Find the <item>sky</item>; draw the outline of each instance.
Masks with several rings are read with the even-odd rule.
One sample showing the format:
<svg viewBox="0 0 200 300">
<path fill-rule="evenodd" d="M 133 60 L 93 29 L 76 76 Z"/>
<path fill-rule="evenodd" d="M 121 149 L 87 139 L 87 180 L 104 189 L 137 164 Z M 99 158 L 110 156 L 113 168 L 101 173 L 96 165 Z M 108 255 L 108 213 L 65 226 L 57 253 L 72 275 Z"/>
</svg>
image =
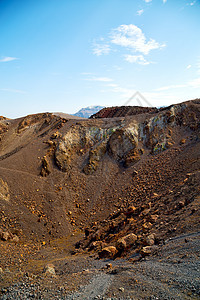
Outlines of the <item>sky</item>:
<svg viewBox="0 0 200 300">
<path fill-rule="evenodd" d="M 33 0 L 0 0 L 0 115 L 13 118 L 41 112 L 53 112 L 76 113 L 80 108 L 94 105 L 109 106 L 124 105 L 137 90 L 153 106 L 165 106 L 200 97 L 200 0 Z M 128 105 L 138 105 L 137 99 L 132 99 Z M 142 106 L 148 105 L 142 100 Z"/>
</svg>

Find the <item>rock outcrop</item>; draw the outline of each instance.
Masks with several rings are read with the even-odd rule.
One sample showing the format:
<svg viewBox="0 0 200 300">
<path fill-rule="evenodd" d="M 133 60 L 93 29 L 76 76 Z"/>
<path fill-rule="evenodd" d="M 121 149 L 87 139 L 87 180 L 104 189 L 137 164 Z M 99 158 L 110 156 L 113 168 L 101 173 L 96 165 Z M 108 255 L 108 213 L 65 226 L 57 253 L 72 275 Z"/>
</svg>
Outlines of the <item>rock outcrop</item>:
<svg viewBox="0 0 200 300">
<path fill-rule="evenodd" d="M 190 127 L 191 130 L 196 130 L 199 126 L 199 109 L 195 101 L 194 104 L 189 107 L 185 104 L 179 104 L 163 109 L 146 109 L 150 112 L 147 118 L 141 117 L 138 121 L 130 122 L 120 122 L 114 127 L 104 127 L 100 128 L 95 126 L 84 126 L 78 124 L 70 128 L 68 132 L 60 138 L 55 154 L 56 163 L 61 170 L 64 171 L 70 170 L 71 165 L 77 156 L 86 155 L 87 162 L 83 168 L 84 174 L 91 174 L 97 170 L 99 163 L 105 154 L 107 154 L 118 163 L 125 167 L 129 167 L 140 160 L 143 153 L 148 151 L 152 154 L 156 155 L 172 147 L 175 143 L 173 133 L 175 127 L 181 125 Z M 141 111 L 138 109 L 136 114 L 142 114 L 146 111 L 144 107 Z M 117 108 L 113 108 L 116 112 Z"/>
</svg>

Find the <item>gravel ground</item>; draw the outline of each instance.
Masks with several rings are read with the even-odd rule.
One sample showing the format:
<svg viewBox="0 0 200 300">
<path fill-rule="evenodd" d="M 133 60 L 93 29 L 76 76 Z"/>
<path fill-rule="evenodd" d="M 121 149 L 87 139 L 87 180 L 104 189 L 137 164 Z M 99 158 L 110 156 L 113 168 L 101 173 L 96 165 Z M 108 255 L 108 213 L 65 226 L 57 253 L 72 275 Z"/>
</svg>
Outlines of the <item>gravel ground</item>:
<svg viewBox="0 0 200 300">
<path fill-rule="evenodd" d="M 40 277 L 35 281 L 26 275 L 23 280 L 7 288 L 2 289 L 0 299 L 67 299 L 71 300 L 76 299 L 123 299 L 181 299 L 200 299 L 200 259 L 199 261 L 200 232 L 181 236 L 165 241 L 165 245 L 161 246 L 158 252 L 155 256 L 146 258 L 134 263 L 129 260 L 118 259 L 114 261 L 104 260 L 96 260 L 93 258 L 77 257 L 70 261 L 62 261 L 56 269 L 57 278 L 50 277 L 45 279 Z M 70 292 L 68 288 L 71 281 L 74 281 L 76 287 Z M 110 269 L 105 267 L 109 263 L 113 263 Z"/>
</svg>

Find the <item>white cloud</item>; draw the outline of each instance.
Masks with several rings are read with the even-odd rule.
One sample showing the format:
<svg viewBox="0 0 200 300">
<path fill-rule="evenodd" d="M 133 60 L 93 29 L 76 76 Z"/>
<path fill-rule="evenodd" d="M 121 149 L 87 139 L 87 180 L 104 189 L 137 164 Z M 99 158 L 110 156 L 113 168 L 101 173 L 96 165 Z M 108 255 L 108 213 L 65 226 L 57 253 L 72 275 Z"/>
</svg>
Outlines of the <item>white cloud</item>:
<svg viewBox="0 0 200 300">
<path fill-rule="evenodd" d="M 17 60 L 17 58 L 13 57 L 5 57 L 2 59 L 0 59 L 0 62 L 9 62 L 10 61 Z"/>
<path fill-rule="evenodd" d="M 93 54 L 98 55 L 96 56 L 100 56 L 104 54 L 109 54 L 111 50 L 110 45 L 108 44 L 104 44 L 94 43 L 93 48 Z"/>
<path fill-rule="evenodd" d="M 143 0 L 147 3 L 148 3 L 152 1 L 153 0 Z"/>
<path fill-rule="evenodd" d="M 131 63 L 137 63 L 141 65 L 147 65 L 151 63 L 145 59 L 143 55 L 125 55 L 125 60 Z"/>
<path fill-rule="evenodd" d="M 196 2 L 196 0 L 192 2 L 190 4 L 192 7 Z"/>
<path fill-rule="evenodd" d="M 167 1 L 168 0 L 163 0 L 164 5 Z"/>
<path fill-rule="evenodd" d="M 134 52 L 138 52 L 143 54 L 145 55 L 149 54 L 150 51 L 155 49 L 159 49 L 165 46 L 164 44 L 160 44 L 153 39 L 150 39 L 148 42 L 144 34 L 140 28 L 132 24 L 128 25 L 120 25 L 118 28 L 114 29 L 111 35 L 111 43 L 122 47 L 128 48 Z"/>
<path fill-rule="evenodd" d="M 147 65 L 151 63 L 144 56 L 149 54 L 153 50 L 157 49 L 161 49 L 166 46 L 164 43 L 160 43 L 153 39 L 152 38 L 148 39 L 140 28 L 133 24 L 127 25 L 121 25 L 118 27 L 113 29 L 109 35 L 107 39 L 102 38 L 98 40 L 98 44 L 96 41 L 93 45 L 93 54 L 99 56 L 104 54 L 108 54 L 112 51 L 113 52 L 118 52 L 120 47 L 124 48 L 128 51 L 127 55 L 123 55 L 126 61 L 143 65 Z M 139 10 L 139 14 L 143 13 L 143 10 Z"/>
<path fill-rule="evenodd" d="M 144 12 L 144 9 L 139 10 L 137 11 L 137 15 L 141 16 Z"/>
<path fill-rule="evenodd" d="M 189 69 L 193 66 L 191 65 L 189 65 L 185 68 L 188 69 Z"/>
</svg>

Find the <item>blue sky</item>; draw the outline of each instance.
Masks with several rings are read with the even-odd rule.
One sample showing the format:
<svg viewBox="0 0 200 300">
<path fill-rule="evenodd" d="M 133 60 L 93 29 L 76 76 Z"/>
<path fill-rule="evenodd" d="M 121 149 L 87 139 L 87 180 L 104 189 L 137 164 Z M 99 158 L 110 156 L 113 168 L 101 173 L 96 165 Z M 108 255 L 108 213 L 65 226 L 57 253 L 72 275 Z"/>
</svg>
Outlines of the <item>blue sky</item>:
<svg viewBox="0 0 200 300">
<path fill-rule="evenodd" d="M 124 104 L 136 91 L 140 91 L 145 98 L 154 106 L 162 106 L 200 97 L 200 0 L 35 0 L 0 0 L 0 99 L 1 109 L 0 114 L 12 118 L 39 112 L 57 112 L 74 113 L 82 107 L 93 105 L 112 106 Z M 137 101 L 133 100 L 129 105 L 138 105 Z"/>
</svg>

